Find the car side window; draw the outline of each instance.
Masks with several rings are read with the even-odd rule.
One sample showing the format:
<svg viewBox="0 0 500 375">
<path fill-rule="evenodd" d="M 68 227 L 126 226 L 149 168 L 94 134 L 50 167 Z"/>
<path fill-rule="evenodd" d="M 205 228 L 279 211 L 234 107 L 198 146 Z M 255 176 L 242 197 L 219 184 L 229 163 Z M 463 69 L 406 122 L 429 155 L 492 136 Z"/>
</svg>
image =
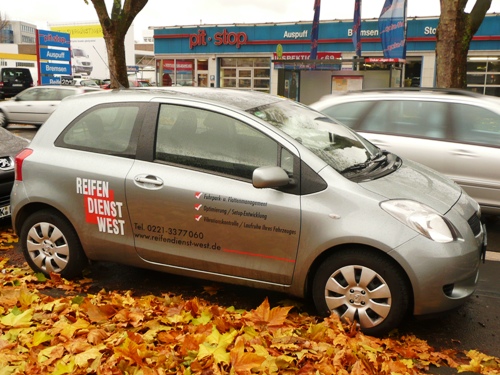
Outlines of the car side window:
<svg viewBox="0 0 500 375">
<path fill-rule="evenodd" d="M 360 131 L 368 131 L 378 133 L 382 133 L 429 138 L 441 139 L 446 137 L 447 110 L 448 106 L 447 103 L 415 100 L 387 100 L 385 101 L 380 101 L 365 118 L 359 128 Z"/>
<path fill-rule="evenodd" d="M 356 124 L 363 115 L 373 103 L 372 101 L 354 101 L 356 102 L 342 103 L 327 108 L 321 111 L 329 116 L 350 127 L 354 128 Z"/>
<path fill-rule="evenodd" d="M 40 88 L 33 88 L 35 89 L 27 90 L 26 90 L 17 95 L 17 100 L 24 101 L 28 101 L 39 100 L 39 94 Z"/>
<path fill-rule="evenodd" d="M 485 108 L 471 105 L 459 104 L 452 104 L 453 122 L 453 139 L 465 143 L 469 143 L 500 147 L 500 116 L 497 114 Z"/>
<path fill-rule="evenodd" d="M 155 156 L 155 160 L 178 164 L 193 168 L 206 170 L 245 179 L 251 179 L 253 170 L 261 166 L 276 166 L 278 162 L 278 144 L 271 138 L 237 119 L 218 113 L 200 109 L 173 105 L 162 105 L 160 109 Z"/>
<path fill-rule="evenodd" d="M 134 157 L 137 146 L 137 140 L 134 132 L 139 112 L 139 107 L 127 102 L 127 105 L 111 106 L 106 106 L 94 109 L 86 113 L 78 118 L 67 127 L 56 141 L 56 146 L 85 150 L 99 153 L 130 157 Z"/>
</svg>

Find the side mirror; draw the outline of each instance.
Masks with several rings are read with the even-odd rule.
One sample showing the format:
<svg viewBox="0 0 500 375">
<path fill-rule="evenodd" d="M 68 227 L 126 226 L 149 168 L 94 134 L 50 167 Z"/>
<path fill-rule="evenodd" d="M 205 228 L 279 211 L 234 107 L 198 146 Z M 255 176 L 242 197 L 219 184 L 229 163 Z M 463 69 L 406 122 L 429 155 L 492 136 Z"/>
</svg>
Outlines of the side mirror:
<svg viewBox="0 0 500 375">
<path fill-rule="evenodd" d="M 290 180 L 289 176 L 282 168 L 275 166 L 270 166 L 268 167 L 261 167 L 254 170 L 252 178 L 252 182 L 254 187 L 259 188 L 276 188 L 288 185 Z"/>
</svg>

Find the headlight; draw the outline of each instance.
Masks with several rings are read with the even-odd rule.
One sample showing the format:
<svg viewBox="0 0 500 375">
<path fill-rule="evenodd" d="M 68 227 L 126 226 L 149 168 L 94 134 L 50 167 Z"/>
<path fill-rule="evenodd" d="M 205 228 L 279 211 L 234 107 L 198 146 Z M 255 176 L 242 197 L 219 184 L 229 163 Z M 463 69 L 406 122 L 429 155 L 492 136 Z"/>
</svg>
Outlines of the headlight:
<svg viewBox="0 0 500 375">
<path fill-rule="evenodd" d="M 454 241 L 462 237 L 454 225 L 446 218 L 431 208 L 423 204 L 409 200 L 390 200 L 381 203 L 381 208 L 412 229 L 434 241 L 441 243 L 446 243 Z"/>
</svg>

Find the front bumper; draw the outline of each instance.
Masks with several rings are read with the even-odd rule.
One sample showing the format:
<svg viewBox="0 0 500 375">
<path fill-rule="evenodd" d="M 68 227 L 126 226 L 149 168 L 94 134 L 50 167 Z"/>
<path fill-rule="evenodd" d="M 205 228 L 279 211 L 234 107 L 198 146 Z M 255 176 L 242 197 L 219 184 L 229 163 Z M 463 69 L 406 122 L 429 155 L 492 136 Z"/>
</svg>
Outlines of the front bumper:
<svg viewBox="0 0 500 375">
<path fill-rule="evenodd" d="M 437 243 L 422 236 L 417 236 L 399 247 L 394 255 L 405 268 L 412 284 L 414 296 L 414 315 L 434 314 L 453 309 L 463 304 L 474 292 L 479 279 L 479 267 L 485 256 L 487 242 L 486 227 L 481 223 L 475 236 L 467 222 L 462 219 L 458 228 L 464 238 L 450 243 L 444 244 Z"/>
</svg>

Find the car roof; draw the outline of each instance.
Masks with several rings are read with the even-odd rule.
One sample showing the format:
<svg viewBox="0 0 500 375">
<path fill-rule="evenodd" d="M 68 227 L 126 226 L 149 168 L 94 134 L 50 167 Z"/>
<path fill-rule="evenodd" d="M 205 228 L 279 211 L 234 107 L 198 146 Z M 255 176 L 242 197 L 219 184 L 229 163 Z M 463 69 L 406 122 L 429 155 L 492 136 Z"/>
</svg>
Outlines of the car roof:
<svg viewBox="0 0 500 375">
<path fill-rule="evenodd" d="M 468 103 L 481 101 L 490 103 L 496 106 L 500 106 L 500 98 L 493 96 L 481 94 L 466 90 L 459 89 L 439 88 L 405 88 L 389 88 L 367 89 L 351 91 L 336 93 L 324 96 L 317 102 L 311 104 L 311 108 L 322 109 L 334 103 L 342 103 L 359 100 L 361 98 L 368 100 L 392 100 L 405 98 L 406 99 L 427 99 L 445 102 L 468 102 Z"/>
<path fill-rule="evenodd" d="M 185 98 L 198 99 L 215 103 L 222 104 L 245 111 L 250 109 L 267 105 L 281 101 L 290 100 L 285 98 L 255 91 L 217 88 L 187 87 L 134 87 L 127 89 L 99 90 L 102 92 L 86 94 L 86 97 L 98 95 L 100 100 L 107 101 L 105 98 L 109 98 L 109 102 L 131 100 L 147 101 L 156 98 Z M 67 98 L 71 100 L 75 100 L 75 98 Z"/>
</svg>

